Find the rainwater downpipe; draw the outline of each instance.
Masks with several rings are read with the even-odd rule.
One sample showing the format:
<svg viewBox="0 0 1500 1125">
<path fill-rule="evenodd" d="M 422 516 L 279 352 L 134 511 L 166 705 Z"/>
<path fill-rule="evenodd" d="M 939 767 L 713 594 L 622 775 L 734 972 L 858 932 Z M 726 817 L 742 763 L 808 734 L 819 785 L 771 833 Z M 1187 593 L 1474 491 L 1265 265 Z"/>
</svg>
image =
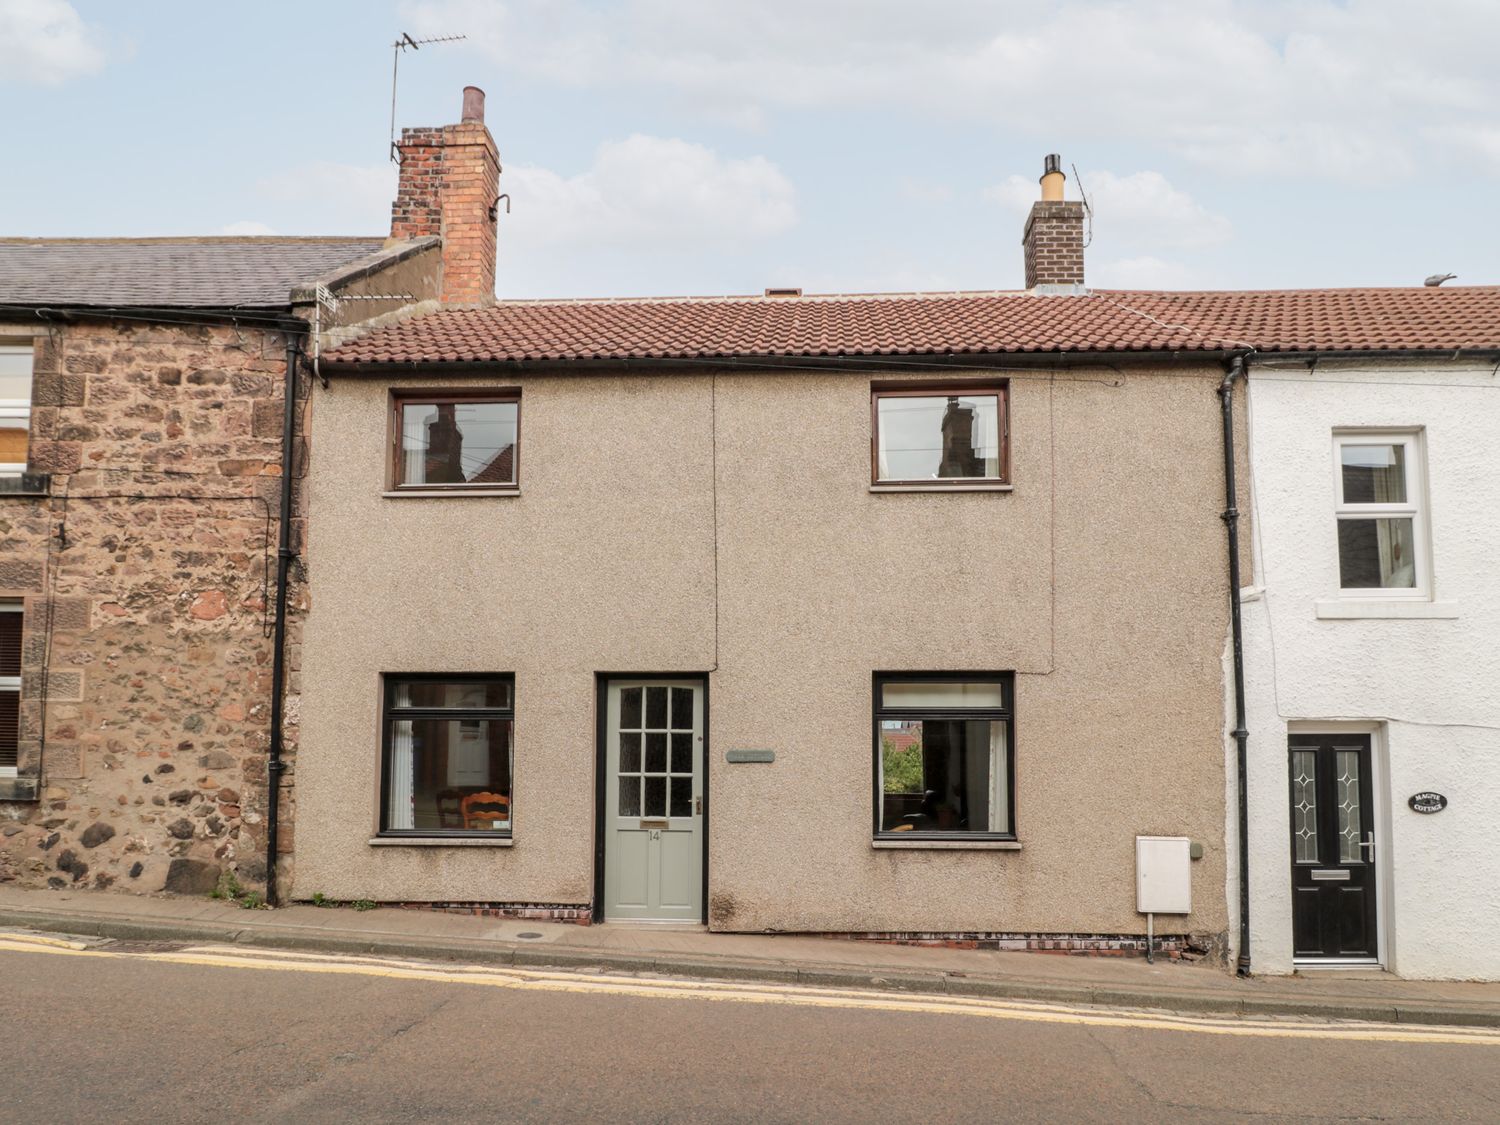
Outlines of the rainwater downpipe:
<svg viewBox="0 0 1500 1125">
<path fill-rule="evenodd" d="M 1236 743 L 1239 921 L 1237 972 L 1241 977 L 1250 975 L 1250 922 L 1247 753 L 1242 622 L 1240 595 L 1241 585 L 1234 433 L 1233 394 L 1235 381 L 1247 375 L 1248 353 L 1233 354 L 1219 389 L 1223 427 L 1225 507 L 1222 517 L 1226 527 L 1228 547 L 1228 576 L 1232 645 L 1235 725 L 1232 733 Z"/>
<path fill-rule="evenodd" d="M 285 375 L 275 608 L 273 623 L 273 650 L 270 746 L 267 764 L 266 902 L 273 906 L 279 904 L 277 870 L 280 778 L 286 767 L 283 757 L 283 739 L 285 676 L 285 644 L 289 570 L 292 559 L 291 532 L 295 461 L 295 425 L 298 396 L 297 366 L 300 354 L 297 338 L 289 333 L 286 345 L 286 370 Z"/>
</svg>

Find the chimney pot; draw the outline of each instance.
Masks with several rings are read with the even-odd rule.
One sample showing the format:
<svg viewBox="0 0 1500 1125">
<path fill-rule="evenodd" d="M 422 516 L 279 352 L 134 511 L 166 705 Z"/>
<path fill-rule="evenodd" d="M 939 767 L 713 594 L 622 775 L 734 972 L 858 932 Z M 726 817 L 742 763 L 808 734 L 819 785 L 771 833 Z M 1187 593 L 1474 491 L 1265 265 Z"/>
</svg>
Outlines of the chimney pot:
<svg viewBox="0 0 1500 1125">
<path fill-rule="evenodd" d="M 484 123 L 484 116 L 485 93 L 482 89 L 474 86 L 466 86 L 463 91 L 461 122 Z"/>
<path fill-rule="evenodd" d="M 1040 180 L 1043 201 L 1063 201 L 1066 175 L 1060 170 L 1061 158 L 1059 154 L 1047 154 L 1044 159 L 1044 173 Z"/>
</svg>

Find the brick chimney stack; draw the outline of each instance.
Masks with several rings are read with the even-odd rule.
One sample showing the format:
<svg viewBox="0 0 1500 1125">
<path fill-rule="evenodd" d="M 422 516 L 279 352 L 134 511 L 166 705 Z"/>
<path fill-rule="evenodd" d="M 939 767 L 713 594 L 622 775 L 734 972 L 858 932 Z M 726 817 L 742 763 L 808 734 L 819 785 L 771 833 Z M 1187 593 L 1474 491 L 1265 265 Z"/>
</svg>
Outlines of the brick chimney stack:
<svg viewBox="0 0 1500 1125">
<path fill-rule="evenodd" d="M 1057 287 L 1082 287 L 1085 283 L 1083 246 L 1084 210 L 1082 202 L 1063 200 L 1065 176 L 1060 169 L 1060 156 L 1052 154 L 1045 158 L 1044 173 L 1041 179 L 1042 198 L 1033 204 L 1025 225 L 1023 236 L 1026 288 Z"/>
<path fill-rule="evenodd" d="M 488 304 L 494 301 L 496 269 L 496 206 L 501 167 L 495 143 L 484 123 L 484 92 L 473 86 L 464 88 L 461 122 L 455 125 L 403 129 L 398 146 L 400 171 L 397 195 L 392 207 L 391 239 L 398 241 L 436 235 L 442 238 L 442 302 L 458 304 Z"/>
</svg>

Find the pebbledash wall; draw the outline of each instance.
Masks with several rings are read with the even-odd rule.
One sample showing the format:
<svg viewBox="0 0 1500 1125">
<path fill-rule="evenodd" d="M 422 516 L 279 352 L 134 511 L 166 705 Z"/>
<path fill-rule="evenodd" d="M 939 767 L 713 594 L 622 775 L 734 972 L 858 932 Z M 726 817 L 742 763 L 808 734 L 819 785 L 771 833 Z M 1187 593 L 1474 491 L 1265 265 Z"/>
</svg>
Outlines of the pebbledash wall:
<svg viewBox="0 0 1500 1125">
<path fill-rule="evenodd" d="M 1500 979 L 1500 850 L 1495 843 L 1495 812 L 1500 785 L 1500 589 L 1495 563 L 1500 557 L 1500 481 L 1490 464 L 1500 407 L 1492 364 L 1325 361 L 1311 375 L 1305 365 L 1280 367 L 1271 360 L 1251 368 L 1252 461 L 1258 583 L 1243 597 L 1249 697 L 1252 957 L 1257 972 L 1293 971 L 1287 734 L 1299 730 L 1361 729 L 1373 733 L 1381 961 L 1393 973 L 1420 978 Z M 1437 616 L 1330 619 L 1327 603 L 1340 600 L 1333 501 L 1335 429 L 1421 429 L 1425 458 L 1434 585 L 1432 602 L 1416 610 Z M 1431 789 L 1450 799 L 1443 812 L 1423 816 L 1407 808 L 1409 796 Z"/>
<path fill-rule="evenodd" d="M 254 328 L 89 319 L 47 326 L 0 324 L 0 336 L 34 339 L 30 469 L 52 475 L 45 495 L 0 497 L 0 597 L 22 600 L 25 614 L 19 779 L 38 799 L 0 801 L 0 880 L 28 886 L 208 892 L 226 869 L 253 885 L 265 877 L 265 807 L 271 660 L 267 607 L 274 561 L 280 463 L 284 336 Z"/>
<path fill-rule="evenodd" d="M 316 600 L 305 630 L 296 897 L 588 906 L 593 897 L 595 675 L 603 671 L 709 673 L 709 925 L 716 930 L 1122 935 L 1144 932 L 1134 901 L 1134 836 L 1187 835 L 1205 846 L 1193 869 L 1194 914 L 1158 926 L 1222 947 L 1226 930 L 1222 658 L 1227 630 L 1218 366 L 1011 374 L 1014 492 L 873 494 L 869 487 L 871 381 L 886 371 L 531 373 L 341 376 L 317 401 L 320 452 L 309 479 Z M 1016 671 L 1015 790 L 1020 850 L 877 850 L 871 846 L 871 673 L 919 669 Z M 509 672 L 517 677 L 513 846 L 377 846 L 382 674 L 394 672 Z M 391 390 L 518 385 L 522 394 L 521 493 L 515 497 L 383 498 Z M 771 765 L 727 765 L 723 752 L 734 747 L 774 747 Z"/>
</svg>

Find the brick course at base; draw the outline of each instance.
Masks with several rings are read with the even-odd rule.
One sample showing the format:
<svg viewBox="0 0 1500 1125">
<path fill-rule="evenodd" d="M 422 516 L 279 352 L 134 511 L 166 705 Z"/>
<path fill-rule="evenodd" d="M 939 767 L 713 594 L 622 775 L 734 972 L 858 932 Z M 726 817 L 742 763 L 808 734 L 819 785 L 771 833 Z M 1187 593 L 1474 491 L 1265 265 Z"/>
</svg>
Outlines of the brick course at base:
<svg viewBox="0 0 1500 1125">
<path fill-rule="evenodd" d="M 1133 934 L 1032 934 L 997 932 L 941 933 L 919 932 L 827 932 L 815 935 L 832 940 L 854 940 L 906 945 L 1095 956 L 1144 956 L 1146 952 L 1146 936 Z M 1210 955 L 1223 939 L 1206 939 L 1197 935 L 1177 934 L 1158 934 L 1151 939 L 1154 955 L 1171 959 Z"/>
<path fill-rule="evenodd" d="M 590 925 L 592 921 L 591 907 L 584 905 L 518 903 L 480 903 L 402 902 L 381 905 L 402 909 L 464 914 L 486 917 L 520 919 Z"/>
</svg>

